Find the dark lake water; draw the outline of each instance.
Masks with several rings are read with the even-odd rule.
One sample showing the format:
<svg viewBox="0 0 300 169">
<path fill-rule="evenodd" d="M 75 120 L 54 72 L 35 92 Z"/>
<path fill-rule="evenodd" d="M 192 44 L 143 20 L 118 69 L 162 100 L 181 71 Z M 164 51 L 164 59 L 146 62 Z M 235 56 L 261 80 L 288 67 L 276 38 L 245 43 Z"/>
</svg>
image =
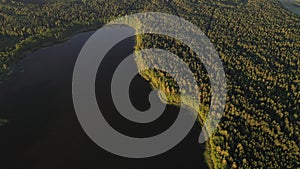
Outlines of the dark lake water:
<svg viewBox="0 0 300 169">
<path fill-rule="evenodd" d="M 81 48 L 87 39 L 91 36 L 93 32 L 86 32 L 75 35 L 69 40 L 63 43 L 44 48 L 30 54 L 18 62 L 12 75 L 5 81 L 0 84 L 0 116 L 9 120 L 8 124 L 0 128 L 0 169 L 90 169 L 99 168 L 150 169 L 164 169 L 168 168 L 177 169 L 184 169 L 182 168 L 194 169 L 207 168 L 203 157 L 204 145 L 200 145 L 197 141 L 200 133 L 201 126 L 197 123 L 186 138 L 181 143 L 171 150 L 161 155 L 155 157 L 144 159 L 130 159 L 117 156 L 109 153 L 103 150 L 90 140 L 81 127 L 78 121 L 73 107 L 72 96 L 72 75 L 75 62 Z M 96 92 L 99 103 L 105 102 L 103 109 L 110 110 L 105 116 L 109 122 L 120 132 L 139 137 L 144 137 L 162 132 L 169 126 L 170 126 L 176 117 L 178 111 L 176 107 L 168 106 L 163 115 L 157 120 L 146 125 L 140 125 L 128 122 L 110 107 L 111 103 L 108 98 L 102 96 L 101 91 L 111 89 L 104 89 L 106 79 L 96 79 Z M 146 109 L 150 106 L 147 100 L 147 95 L 151 90 L 147 82 L 137 75 L 131 84 L 130 96 L 134 105 L 139 109 Z M 123 58 L 132 53 L 134 42 L 132 39 L 127 39 L 116 46 L 106 57 L 108 60 L 102 69 L 108 71 L 114 69 L 115 63 L 120 62 Z M 111 77 L 105 76 L 103 77 L 108 79 Z"/>
</svg>

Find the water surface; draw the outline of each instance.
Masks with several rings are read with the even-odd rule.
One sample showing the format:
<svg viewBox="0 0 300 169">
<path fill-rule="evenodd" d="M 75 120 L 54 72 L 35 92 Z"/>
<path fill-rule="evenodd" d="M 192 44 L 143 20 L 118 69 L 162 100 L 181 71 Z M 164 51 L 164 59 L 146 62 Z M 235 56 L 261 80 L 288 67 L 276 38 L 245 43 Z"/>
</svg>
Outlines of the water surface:
<svg viewBox="0 0 300 169">
<path fill-rule="evenodd" d="M 295 0 L 280 0 L 281 4 L 288 10 L 300 16 L 300 6 L 298 5 L 293 4 L 293 1 Z"/>
<path fill-rule="evenodd" d="M 44 48 L 30 54 L 18 62 L 13 73 L 9 79 L 0 84 L 0 116 L 9 119 L 9 123 L 0 128 L 0 168 L 9 169 L 79 169 L 98 168 L 151 169 L 158 168 L 165 169 L 167 168 L 178 169 L 186 168 L 191 169 L 207 168 L 203 156 L 204 147 L 197 142 L 201 127 L 197 123 L 186 138 L 178 146 L 164 154 L 155 157 L 144 159 L 129 159 L 116 156 L 105 151 L 92 142 L 82 129 L 78 121 L 73 107 L 71 90 L 72 82 L 72 73 L 76 59 L 81 48 L 87 39 L 91 36 L 93 32 L 85 32 L 77 35 L 63 43 Z M 96 84 L 96 92 L 99 103 L 106 103 L 101 108 L 106 109 L 106 119 L 119 131 L 126 134 L 138 137 L 145 137 L 162 132 L 175 120 L 178 110 L 176 107 L 168 106 L 167 110 L 159 119 L 152 123 L 145 125 L 140 125 L 126 121 L 112 108 L 111 102 L 101 91 L 111 89 L 104 89 L 106 82 L 110 77 L 104 75 L 101 79 L 97 79 Z M 145 109 L 149 108 L 149 104 L 147 100 L 147 95 L 151 90 L 147 82 L 139 76 L 136 76 L 131 86 L 130 95 L 135 106 L 139 109 Z M 134 44 L 132 38 L 119 43 L 106 57 L 107 61 L 102 69 L 109 72 L 114 69 L 115 63 L 121 61 L 123 58 L 132 53 Z"/>
</svg>

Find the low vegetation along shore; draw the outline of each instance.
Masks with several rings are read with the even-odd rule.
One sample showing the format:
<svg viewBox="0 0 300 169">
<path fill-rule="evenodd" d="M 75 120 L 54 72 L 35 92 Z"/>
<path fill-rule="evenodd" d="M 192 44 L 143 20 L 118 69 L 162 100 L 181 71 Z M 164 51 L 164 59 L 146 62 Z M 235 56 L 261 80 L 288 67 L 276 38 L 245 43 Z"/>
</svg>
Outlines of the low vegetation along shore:
<svg viewBox="0 0 300 169">
<path fill-rule="evenodd" d="M 298 117 L 297 112 L 299 108 L 299 77 L 299 53 L 295 53 L 299 35 L 297 31 L 299 19 L 282 8 L 278 1 L 238 3 L 233 5 L 217 3 L 206 11 L 212 20 L 209 25 L 205 25 L 207 16 L 193 18 L 190 14 L 183 13 L 182 8 L 176 7 L 179 16 L 184 17 L 201 26 L 215 45 L 223 61 L 227 74 L 227 80 L 229 84 L 227 103 L 224 117 L 215 133 L 206 144 L 205 158 L 210 168 L 258 168 L 266 166 L 270 168 L 278 168 L 282 167 L 293 168 L 299 164 L 299 123 L 295 121 Z M 202 103 L 196 103 L 187 96 L 180 98 L 177 84 L 172 79 L 169 75 L 164 72 L 152 69 L 141 72 L 142 76 L 151 82 L 153 88 L 162 90 L 166 95 L 163 100 L 170 104 L 177 105 L 182 101 L 187 106 L 198 112 L 200 121 L 205 121 L 205 115 L 209 107 L 210 91 L 205 70 L 199 60 L 195 59 L 195 54 L 188 47 L 173 39 L 156 35 L 138 35 L 136 49 L 159 48 L 166 49 L 182 58 L 194 72 L 200 86 Z M 136 60 L 138 67 L 143 67 L 145 61 L 152 61 L 145 58 Z M 292 81 L 279 82 L 282 75 Z M 293 25 L 293 27 L 282 28 L 281 25 Z M 230 21 L 235 22 L 234 18 L 240 23 L 231 25 Z M 258 17 L 256 11 L 264 11 Z M 284 102 L 292 100 L 292 105 Z M 276 11 L 281 11 L 280 15 L 276 15 Z M 229 11 L 230 6 L 236 10 Z M 285 118 L 285 122 L 278 120 Z M 191 9 L 190 5 L 186 10 Z M 264 23 L 268 21 L 268 26 Z M 289 66 L 294 67 L 289 70 Z M 274 17 L 267 17 L 273 15 Z M 232 17 L 239 16 L 239 18 Z"/>
<path fill-rule="evenodd" d="M 179 87 L 172 77 L 165 72 L 160 71 L 155 69 L 149 69 L 145 70 L 147 63 L 145 62 L 153 62 L 148 57 L 140 53 L 136 53 L 136 57 L 135 59 L 139 70 L 143 69 L 144 71 L 140 72 L 140 75 L 149 82 L 152 88 L 160 91 L 159 98 L 165 103 L 187 109 L 191 110 L 191 113 L 196 112 L 198 115 L 198 119 L 201 125 L 203 125 L 205 121 L 209 106 L 204 103 L 200 103 L 195 99 L 191 98 L 188 94 L 181 95 L 179 91 Z M 136 35 L 136 43 L 135 50 L 138 51 L 140 50 L 155 47 L 161 48 L 163 44 L 170 44 L 174 43 L 170 39 L 165 41 L 161 44 L 154 44 L 148 42 L 156 42 L 158 36 L 152 35 Z M 209 140 L 206 144 L 205 159 L 210 168 L 214 168 L 211 153 L 211 145 Z M 201 99 L 209 101 L 209 92 L 206 93 L 206 98 L 202 97 Z M 164 45 L 164 49 L 171 51 L 173 50 L 171 48 Z M 177 53 L 177 55 L 183 57 L 182 52 L 181 55 Z M 202 91 L 201 94 L 204 97 L 205 95 Z M 154 61 L 158 64 L 161 61 Z M 181 42 L 177 41 L 177 45 Z M 161 56 L 156 56 L 157 59 Z M 173 68 L 169 68 L 170 71 Z"/>
<path fill-rule="evenodd" d="M 290 3 L 300 7 L 300 0 L 289 0 Z"/>
<path fill-rule="evenodd" d="M 28 52 L 51 43 L 60 41 L 75 33 L 97 27 L 116 17 L 127 14 L 148 11 L 164 12 L 177 15 L 186 19 L 199 27 L 210 39 L 219 53 L 225 69 L 228 89 L 227 101 L 224 115 L 214 134 L 207 143 L 206 160 L 210 168 L 272 168 L 297 168 L 300 164 L 300 121 L 299 117 L 300 103 L 300 68 L 300 56 L 299 52 L 300 44 L 300 21 L 299 17 L 284 9 L 278 0 L 247 1 L 243 0 L 208 0 L 192 1 L 131 0 L 125 1 L 113 0 L 109 1 L 101 0 L 84 1 L 80 0 L 70 0 L 62 1 L 56 0 L 46 1 L 8 1 L 2 0 L 0 4 L 0 75 L 9 72 L 16 60 Z M 197 104 L 187 97 L 179 98 L 177 85 L 168 74 L 154 70 L 150 70 L 142 73 L 142 76 L 149 80 L 154 87 L 165 91 L 167 103 L 176 104 L 181 98 L 190 107 L 197 111 L 201 120 L 205 121 L 205 113 L 209 107 L 210 97 L 210 87 L 206 71 L 201 62 L 195 59 L 195 54 L 187 47 L 173 39 L 156 35 L 143 35 L 138 38 L 136 48 L 141 49 L 153 47 L 166 49 L 179 56 L 188 64 L 195 74 L 201 90 L 201 104 Z M 136 63 L 141 66 L 141 62 Z"/>
<path fill-rule="evenodd" d="M 292 12 L 298 15 L 299 17 L 300 15 L 300 1 L 298 0 L 280 0 L 280 1 L 283 6 L 283 7 Z"/>
</svg>

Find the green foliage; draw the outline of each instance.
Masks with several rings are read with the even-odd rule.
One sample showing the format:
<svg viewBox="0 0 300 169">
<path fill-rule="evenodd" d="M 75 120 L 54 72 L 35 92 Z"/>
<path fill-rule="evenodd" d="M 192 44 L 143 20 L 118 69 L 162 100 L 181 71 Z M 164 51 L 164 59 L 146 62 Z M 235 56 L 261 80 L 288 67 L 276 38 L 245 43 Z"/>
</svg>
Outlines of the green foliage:
<svg viewBox="0 0 300 169">
<path fill-rule="evenodd" d="M 219 53 L 224 65 L 227 77 L 228 87 L 228 99 L 224 115 L 218 129 L 210 140 L 206 157 L 213 161 L 213 168 L 265 168 L 295 168 L 300 165 L 299 114 L 300 93 L 299 76 L 300 72 L 299 65 L 300 56 L 299 52 L 300 46 L 300 19 L 281 7 L 278 1 L 259 1 L 200 1 L 196 2 L 168 1 L 165 6 L 164 11 L 169 11 L 187 19 L 201 28 L 212 41 Z M 202 63 L 195 59 L 194 53 L 188 48 L 180 43 L 166 37 L 155 35 L 140 35 L 137 39 L 137 49 L 152 48 L 161 48 L 166 49 L 182 58 L 194 72 L 201 89 L 202 103 L 207 109 L 210 97 L 210 90 Z M 156 70 L 151 70 L 140 73 L 155 86 L 165 92 L 170 104 L 176 104 L 179 95 L 176 83 L 168 75 Z M 153 3 L 146 8 L 149 10 L 155 10 L 159 4 Z M 142 60 L 137 60 L 138 66 L 143 66 Z M 191 107 L 191 100 L 185 103 Z M 198 112 L 201 118 L 205 112 Z"/>
<path fill-rule="evenodd" d="M 77 32 L 98 27 L 115 17 L 145 11 L 154 11 L 174 14 L 184 18 L 197 25 L 209 37 L 219 53 L 224 65 L 228 84 L 228 94 L 225 114 L 214 135 L 207 144 L 206 158 L 212 168 L 295 168 L 300 165 L 300 122 L 299 118 L 300 102 L 300 53 L 300 18 L 283 9 L 278 0 L 172 0 L 130 0 L 126 1 L 116 0 L 91 0 L 87 1 L 79 0 L 68 0 L 64 1 L 56 0 L 44 1 L 32 0 L 5 1 L 1 0 L 0 7 L 0 74 L 7 72 L 11 69 L 13 62 L 27 52 L 48 44 L 62 40 Z M 195 54 L 188 47 L 173 39 L 155 35 L 142 35 L 137 37 L 137 44 L 136 49 L 141 49 L 153 47 L 166 49 L 182 58 L 189 65 L 196 77 L 201 91 L 201 104 L 196 104 L 188 95 L 179 99 L 177 85 L 171 77 L 163 72 L 152 70 L 142 72 L 143 77 L 151 81 L 153 87 L 162 89 L 166 94 L 166 99 L 169 103 L 176 104 L 181 99 L 190 107 L 198 111 L 201 120 L 205 120 L 205 114 L 209 108 L 210 98 L 210 87 L 206 71 L 200 61 L 195 58 Z M 146 60 L 137 60 L 138 66 L 142 66 Z"/>
<path fill-rule="evenodd" d="M 0 2 L 0 74 L 7 72 L 11 69 L 11 63 L 28 52 L 49 44 L 63 40 L 78 32 L 86 30 L 95 29 L 115 17 L 123 15 L 131 8 L 130 12 L 134 13 L 141 11 L 142 1 L 135 1 L 133 0 L 124 2 L 117 0 L 112 1 L 100 0 L 87 1 L 77 0 L 68 0 L 64 1 L 56 0 L 20 0 L 16 1 L 4 1 Z"/>
</svg>

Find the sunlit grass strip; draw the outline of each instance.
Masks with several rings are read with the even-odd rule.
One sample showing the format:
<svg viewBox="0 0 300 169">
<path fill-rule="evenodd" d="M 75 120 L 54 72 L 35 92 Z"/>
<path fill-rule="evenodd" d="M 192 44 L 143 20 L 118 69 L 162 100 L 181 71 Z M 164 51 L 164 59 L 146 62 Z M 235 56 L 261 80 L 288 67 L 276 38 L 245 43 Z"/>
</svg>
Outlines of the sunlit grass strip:
<svg viewBox="0 0 300 169">
<path fill-rule="evenodd" d="M 198 114 L 198 118 L 197 118 L 201 125 L 203 126 L 206 119 L 207 112 L 209 111 L 209 106 L 205 106 L 204 103 L 202 104 L 197 101 L 198 100 L 193 99 L 187 95 L 180 96 L 180 94 L 178 93 L 173 93 L 167 92 L 164 90 L 164 86 L 163 81 L 164 77 L 159 76 L 159 73 L 154 70 L 145 70 L 147 71 L 140 72 L 140 75 L 149 82 L 152 88 L 157 90 L 161 90 L 165 94 L 159 94 L 161 101 L 167 104 L 185 108 L 192 111 L 197 113 Z M 212 136 L 206 143 L 205 147 L 206 147 L 204 154 L 204 157 L 209 168 L 213 169 L 217 166 L 222 165 L 216 154 L 215 147 L 213 142 L 214 138 L 214 136 Z M 143 39 L 142 35 L 136 35 L 136 43 L 135 50 L 139 50 L 143 48 Z M 146 64 L 142 57 L 137 57 L 135 58 L 137 66 L 139 70 L 143 70 L 144 69 Z M 158 76 L 153 76 L 155 75 L 153 74 L 158 75 Z M 209 130 L 211 129 L 207 129 L 205 130 Z M 180 104 L 183 103 L 183 105 Z M 159 77 L 161 78 L 156 78 Z"/>
</svg>

